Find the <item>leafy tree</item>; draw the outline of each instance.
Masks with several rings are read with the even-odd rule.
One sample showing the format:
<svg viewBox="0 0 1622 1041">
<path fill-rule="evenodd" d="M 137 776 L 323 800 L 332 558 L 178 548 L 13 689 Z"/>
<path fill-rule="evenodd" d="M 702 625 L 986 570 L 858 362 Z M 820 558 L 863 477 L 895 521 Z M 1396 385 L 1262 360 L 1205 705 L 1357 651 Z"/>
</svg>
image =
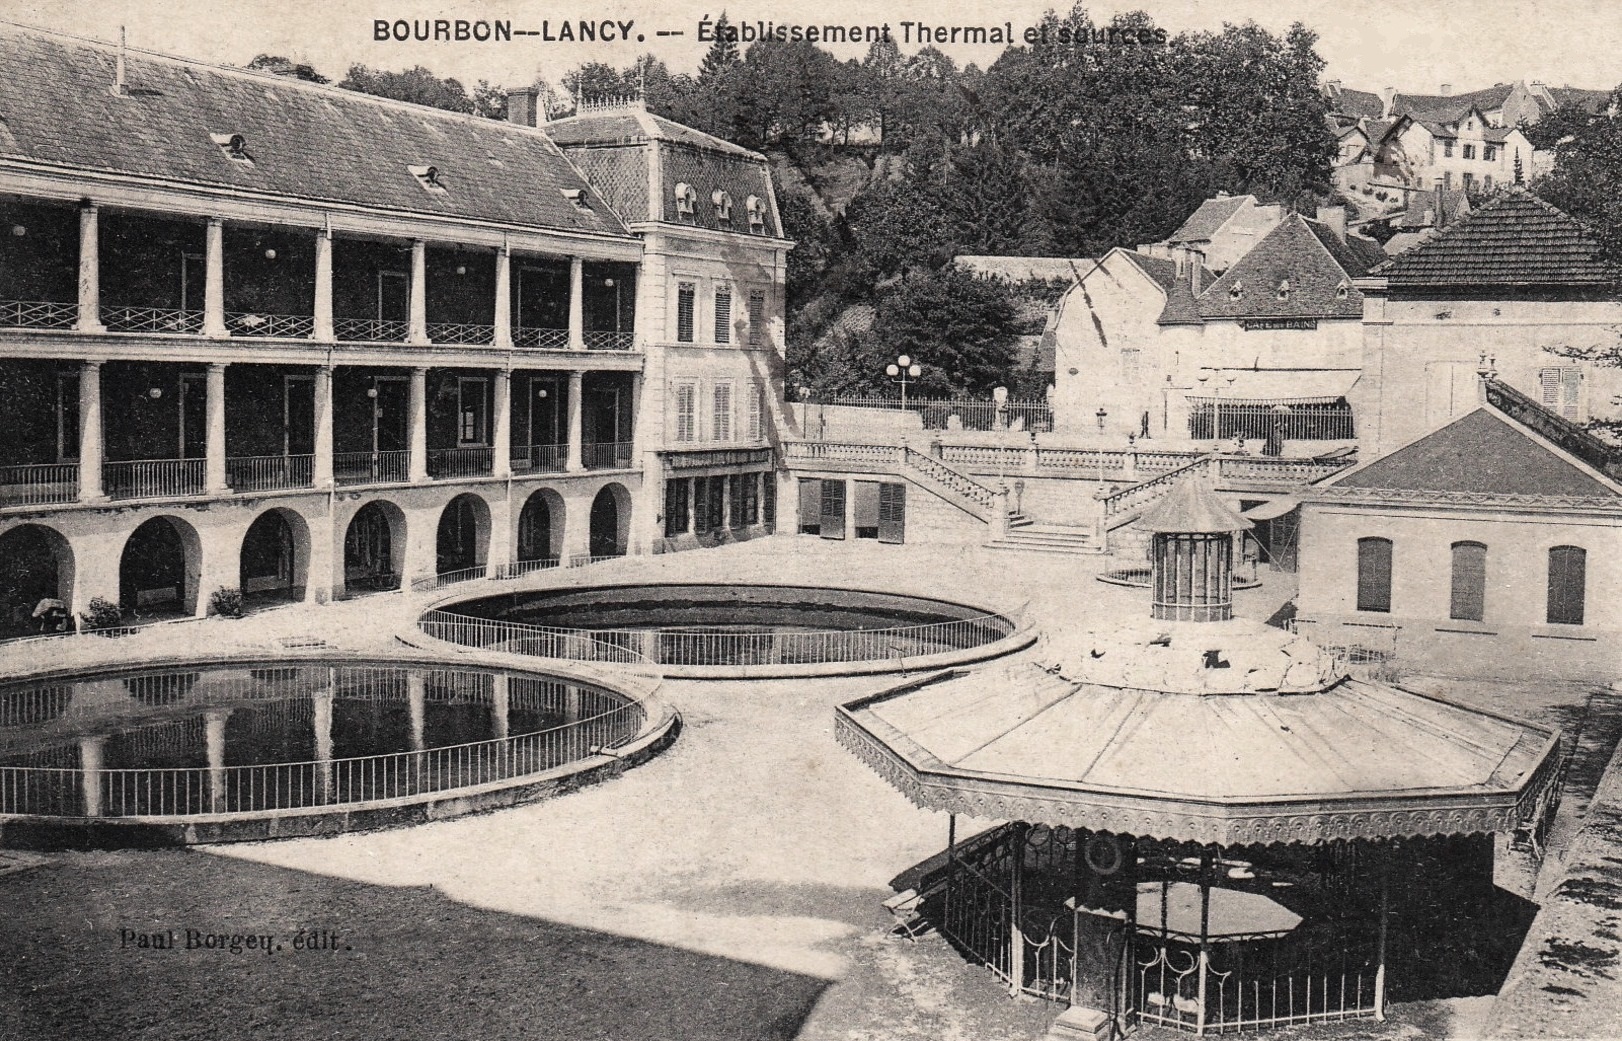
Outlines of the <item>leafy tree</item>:
<svg viewBox="0 0 1622 1041">
<path fill-rule="evenodd" d="M 1555 146 L 1553 167 L 1547 175 L 1536 180 L 1532 188 L 1540 197 L 1590 225 L 1596 233 L 1612 261 L 1622 265 L 1622 125 L 1617 116 L 1601 114 L 1576 127 Z M 1622 86 L 1613 93 L 1613 101 L 1622 101 Z"/>
<path fill-rule="evenodd" d="M 295 63 L 291 59 L 281 56 L 275 56 L 261 53 L 248 63 L 247 69 L 261 70 L 320 84 L 330 83 L 330 79 L 320 74 L 308 63 Z"/>
<path fill-rule="evenodd" d="M 1011 288 L 1001 281 L 984 279 L 952 266 L 934 272 L 914 274 L 904 279 L 879 301 L 874 327 L 857 363 L 876 391 L 889 392 L 882 386 L 884 366 L 900 354 L 910 355 L 924 370 L 918 385 L 919 396 L 985 396 L 997 385 L 1006 385 L 1013 372 L 1016 336 L 1013 330 L 1017 312 Z"/>
<path fill-rule="evenodd" d="M 1589 130 L 1598 122 L 1608 118 L 1607 114 L 1594 112 L 1578 104 L 1568 102 L 1535 122 L 1522 122 L 1519 127 L 1535 150 L 1552 151 L 1565 139 Z"/>
<path fill-rule="evenodd" d="M 709 49 L 700 63 L 698 82 L 702 85 L 709 84 L 731 67 L 739 64 L 741 60 L 736 41 L 724 9 L 714 24 L 714 38 Z"/>
<path fill-rule="evenodd" d="M 565 75 L 562 81 L 564 89 L 572 94 L 575 102 L 630 96 L 636 95 L 640 88 L 636 66 L 624 71 L 618 70 L 603 62 L 589 62 Z"/>
<path fill-rule="evenodd" d="M 470 113 L 475 111 L 474 103 L 461 83 L 453 78 L 440 79 L 425 67 L 415 66 L 400 72 L 373 69 L 363 64 L 354 64 L 349 67 L 346 77 L 337 85 L 341 88 L 452 111 Z"/>
<path fill-rule="evenodd" d="M 926 183 L 902 180 L 881 182 L 864 190 L 851 201 L 845 214 L 854 254 L 851 260 L 879 278 L 895 274 L 909 267 L 937 268 L 956 252 L 950 237 L 950 217 L 942 208 L 939 193 Z"/>
<path fill-rule="evenodd" d="M 833 117 L 832 87 L 838 62 L 829 53 L 805 42 L 763 40 L 750 45 L 743 62 L 746 75 L 738 83 L 739 90 L 733 97 L 737 115 L 737 131 L 742 143 L 757 147 L 813 139 Z"/>
<path fill-rule="evenodd" d="M 506 90 L 498 85 L 494 85 L 481 78 L 476 85 L 471 98 L 474 113 L 495 120 L 504 121 L 508 118 Z"/>
</svg>

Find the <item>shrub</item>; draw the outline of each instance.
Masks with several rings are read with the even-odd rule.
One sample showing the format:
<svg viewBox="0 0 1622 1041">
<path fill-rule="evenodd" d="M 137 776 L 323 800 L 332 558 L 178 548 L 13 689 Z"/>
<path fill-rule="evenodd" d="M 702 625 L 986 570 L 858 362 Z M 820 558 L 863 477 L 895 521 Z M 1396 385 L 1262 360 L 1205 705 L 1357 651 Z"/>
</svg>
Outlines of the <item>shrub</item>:
<svg viewBox="0 0 1622 1041">
<path fill-rule="evenodd" d="M 121 609 L 117 604 L 99 596 L 90 601 L 87 611 L 81 613 L 82 628 L 88 631 L 108 629 L 120 626 L 123 622 Z"/>
<path fill-rule="evenodd" d="M 243 597 L 240 589 L 236 588 L 221 587 L 212 593 L 210 599 L 210 606 L 212 611 L 219 616 L 230 618 L 241 618 L 243 614 Z"/>
</svg>

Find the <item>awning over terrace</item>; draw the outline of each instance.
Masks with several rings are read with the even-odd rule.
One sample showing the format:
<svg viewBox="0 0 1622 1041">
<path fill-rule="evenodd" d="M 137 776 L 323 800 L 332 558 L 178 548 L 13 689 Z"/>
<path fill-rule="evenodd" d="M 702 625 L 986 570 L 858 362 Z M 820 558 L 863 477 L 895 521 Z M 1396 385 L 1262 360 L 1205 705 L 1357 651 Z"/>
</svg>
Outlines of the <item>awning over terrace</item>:
<svg viewBox="0 0 1622 1041">
<path fill-rule="evenodd" d="M 839 707 L 836 723 L 839 740 L 921 807 L 985 818 L 1022 821 L 1163 839 L 1228 845 L 1473 834 L 1513 830 L 1528 815 L 1553 775 L 1559 739 L 1551 731 L 1381 683 L 1346 676 L 1311 642 L 1249 620 L 1201 624 L 1145 621 L 1106 631 L 1077 633 L 1047 647 L 1049 665 L 1027 663 L 922 678 Z"/>
</svg>

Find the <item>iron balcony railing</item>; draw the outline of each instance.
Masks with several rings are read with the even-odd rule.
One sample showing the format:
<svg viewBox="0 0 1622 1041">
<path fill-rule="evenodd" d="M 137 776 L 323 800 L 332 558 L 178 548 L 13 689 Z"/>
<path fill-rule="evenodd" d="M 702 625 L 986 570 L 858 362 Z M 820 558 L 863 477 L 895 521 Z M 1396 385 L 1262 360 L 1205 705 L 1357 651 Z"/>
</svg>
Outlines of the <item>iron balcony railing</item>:
<svg viewBox="0 0 1622 1041">
<path fill-rule="evenodd" d="M 535 572 L 560 568 L 561 560 L 555 557 L 544 557 L 535 559 L 525 559 L 498 565 L 492 569 L 491 578 L 499 580 L 515 579 Z"/>
<path fill-rule="evenodd" d="M 560 472 L 565 469 L 567 457 L 567 445 L 551 444 L 545 445 L 514 446 L 512 450 L 512 466 L 515 471 L 538 472 Z"/>
<path fill-rule="evenodd" d="M 604 351 L 630 351 L 634 345 L 634 333 L 626 332 L 588 330 L 583 333 L 583 342 L 587 350 Z"/>
<path fill-rule="evenodd" d="M 102 307 L 100 316 L 102 324 L 110 331 L 119 332 L 168 333 L 175 334 L 201 334 L 204 327 L 204 312 L 199 310 L 141 307 Z"/>
<path fill-rule="evenodd" d="M 335 453 L 333 457 L 334 481 L 339 484 L 347 485 L 406 482 L 409 478 L 409 451 L 405 450 L 392 451 Z"/>
<path fill-rule="evenodd" d="M 74 463 L 0 466 L 0 505 L 9 506 L 51 504 L 72 502 L 77 499 L 79 490 L 79 465 Z"/>
<path fill-rule="evenodd" d="M 481 564 L 470 567 L 439 572 L 433 575 L 411 581 L 411 589 L 415 592 L 429 592 L 465 582 L 481 580 L 489 576 L 489 565 Z"/>
<path fill-rule="evenodd" d="M 313 454 L 267 456 L 227 457 L 227 483 L 238 493 L 309 487 L 313 486 Z"/>
<path fill-rule="evenodd" d="M 430 341 L 435 344 L 487 346 L 493 342 L 495 326 L 485 324 L 453 323 L 429 323 L 426 330 Z"/>
<path fill-rule="evenodd" d="M 488 475 L 492 473 L 493 449 L 489 447 L 466 447 L 450 449 L 429 449 L 427 461 L 429 475 L 437 479 L 453 479 Z"/>
<path fill-rule="evenodd" d="M 70 329 L 76 323 L 78 312 L 76 304 L 44 301 L 26 301 L 0 300 L 0 327 L 44 329 Z"/>
<path fill-rule="evenodd" d="M 227 329 L 232 336 L 279 338 L 311 338 L 314 334 L 314 317 L 309 315 L 289 315 L 258 312 L 226 312 L 225 317 Z"/>
<path fill-rule="evenodd" d="M 1053 415 L 1051 406 L 1045 401 L 1005 401 L 1000 405 L 994 401 L 916 398 L 908 397 L 905 409 L 919 414 L 925 429 L 936 430 L 959 429 L 985 431 L 1011 428 L 1042 432 L 1053 430 Z M 903 409 L 900 399 L 850 397 L 839 396 L 831 402 L 834 406 L 891 410 Z"/>
<path fill-rule="evenodd" d="M 104 489 L 108 496 L 114 499 L 171 497 L 202 494 L 205 484 L 205 461 L 201 459 L 173 459 L 106 462 L 103 466 Z"/>
<path fill-rule="evenodd" d="M 646 709 L 639 701 L 627 700 L 589 717 L 531 733 L 452 746 L 363 757 L 262 765 L 86 770 L 75 768 L 0 766 L 0 813 L 77 817 L 161 817 L 247 813 L 405 799 L 539 774 L 606 753 L 632 742 L 646 723 Z"/>
<path fill-rule="evenodd" d="M 519 348 L 553 350 L 567 350 L 569 345 L 569 334 L 567 329 L 516 326 L 512 331 L 514 346 Z"/>
<path fill-rule="evenodd" d="M 589 443 L 582 446 L 582 462 L 586 469 L 592 470 L 605 469 L 628 469 L 632 467 L 634 455 L 632 442 Z"/>
<path fill-rule="evenodd" d="M 1356 438 L 1354 413 L 1347 403 L 1275 405 L 1251 402 L 1229 404 L 1220 400 L 1197 401 L 1189 415 L 1189 437 L 1198 440 L 1266 440 L 1275 437 L 1285 440 L 1315 440 L 1344 441 Z"/>
<path fill-rule="evenodd" d="M 338 341 L 355 342 L 405 342 L 408 337 L 409 327 L 407 322 L 368 318 L 334 318 L 334 336 Z"/>
</svg>

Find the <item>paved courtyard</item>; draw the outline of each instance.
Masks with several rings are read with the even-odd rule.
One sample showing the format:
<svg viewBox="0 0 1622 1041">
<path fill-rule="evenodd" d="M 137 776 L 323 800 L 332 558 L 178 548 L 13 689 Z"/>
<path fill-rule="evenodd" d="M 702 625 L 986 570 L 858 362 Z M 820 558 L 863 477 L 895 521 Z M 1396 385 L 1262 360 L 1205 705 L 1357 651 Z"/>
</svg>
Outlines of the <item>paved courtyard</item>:
<svg viewBox="0 0 1622 1041">
<path fill-rule="evenodd" d="M 1011 998 L 932 934 L 915 944 L 888 937 L 882 904 L 896 875 L 944 848 L 946 817 L 918 810 L 834 742 L 832 706 L 889 681 L 872 678 L 745 682 L 667 682 L 665 695 L 683 712 L 684 733 L 666 754 L 613 780 L 547 803 L 398 831 L 171 852 L 55 854 L 0 877 L 0 938 L 19 957 L 1 968 L 0 1037 L 230 1038 L 263 1035 L 395 1038 L 800 1038 L 818 1041 L 984 1041 L 1040 1038 L 1057 1007 Z M 1147 613 L 1147 592 L 1097 583 L 1098 558 L 779 538 L 718 550 L 620 562 L 548 576 L 549 583 L 636 577 L 840 584 L 942 595 L 1010 610 L 1028 600 L 1040 628 Z M 120 653 L 142 658 L 312 634 L 357 651 L 385 650 L 411 613 L 398 594 L 319 609 L 281 608 L 242 622 L 181 623 L 123 641 L 73 641 L 72 655 Z M 121 949 L 120 929 L 275 934 L 289 943 L 285 954 Z M 1467 1034 L 1485 999 L 1398 1006 L 1379 1036 L 1412 1037 Z M 1293 594 L 1287 576 L 1264 574 L 1263 588 L 1238 594 L 1240 613 L 1265 619 Z M 294 954 L 290 941 L 300 928 L 335 930 L 342 949 Z M 11 671 L 24 655 L 63 654 L 60 642 L 0 649 L 0 669 Z M 1290 1036 L 1370 1037 L 1371 1023 L 1290 1032 Z"/>
</svg>

